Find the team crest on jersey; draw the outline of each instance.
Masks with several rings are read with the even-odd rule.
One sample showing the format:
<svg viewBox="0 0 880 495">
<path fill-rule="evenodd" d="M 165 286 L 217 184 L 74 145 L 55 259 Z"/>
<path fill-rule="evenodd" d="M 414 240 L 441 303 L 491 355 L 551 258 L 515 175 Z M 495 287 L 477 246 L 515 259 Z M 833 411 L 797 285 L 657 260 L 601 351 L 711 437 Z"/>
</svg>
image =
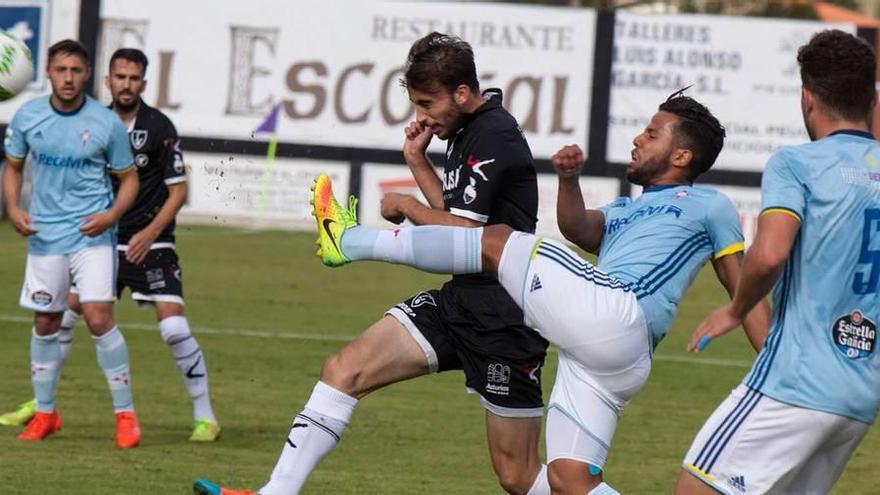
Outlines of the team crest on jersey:
<svg viewBox="0 0 880 495">
<path fill-rule="evenodd" d="M 149 158 L 147 154 L 143 153 L 138 153 L 135 157 L 135 164 L 140 168 L 142 168 L 149 164 Z"/>
<path fill-rule="evenodd" d="M 148 131 L 143 129 L 135 129 L 129 134 L 132 147 L 136 150 L 141 150 L 146 143 L 148 136 Z"/>
<path fill-rule="evenodd" d="M 847 357 L 851 359 L 861 359 L 871 355 L 876 345 L 876 324 L 868 318 L 859 310 L 855 310 L 850 313 L 839 318 L 834 323 L 831 330 L 833 340 L 838 350 Z"/>
<path fill-rule="evenodd" d="M 90 129 L 86 129 L 82 131 L 81 136 L 81 145 L 84 149 L 86 147 L 90 139 Z"/>
<path fill-rule="evenodd" d="M 469 178 L 469 183 L 465 188 L 463 192 L 463 200 L 465 204 L 471 204 L 476 199 L 477 195 L 476 184 L 476 180 L 473 176 Z"/>
<path fill-rule="evenodd" d="M 421 292 L 412 298 L 411 305 L 412 308 L 417 308 L 422 306 L 426 304 L 436 307 L 437 305 L 433 297 L 430 293 L 426 292 Z"/>
</svg>

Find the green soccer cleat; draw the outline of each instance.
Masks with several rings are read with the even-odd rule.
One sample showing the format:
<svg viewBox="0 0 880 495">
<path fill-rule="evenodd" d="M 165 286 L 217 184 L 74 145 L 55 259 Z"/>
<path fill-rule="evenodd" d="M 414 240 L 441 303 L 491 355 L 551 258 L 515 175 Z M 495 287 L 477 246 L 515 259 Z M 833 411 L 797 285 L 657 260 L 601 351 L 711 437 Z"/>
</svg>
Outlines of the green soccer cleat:
<svg viewBox="0 0 880 495">
<path fill-rule="evenodd" d="M 216 484 L 202 478 L 197 478 L 193 486 L 193 491 L 194 495 L 258 495 L 257 492 L 246 490 L 234 490 L 223 488 Z"/>
<path fill-rule="evenodd" d="M 0 415 L 0 425 L 7 426 L 21 426 L 26 424 L 33 418 L 36 413 L 36 398 L 19 405 L 16 410 Z"/>
<path fill-rule="evenodd" d="M 350 262 L 341 249 L 341 241 L 345 231 L 358 225 L 356 215 L 357 198 L 351 196 L 347 210 L 337 202 L 333 194 L 331 180 L 326 174 L 320 174 L 313 182 L 311 203 L 313 208 L 312 213 L 317 222 L 318 236 L 316 243 L 319 247 L 316 254 L 326 266 L 334 267 L 341 266 Z"/>
<path fill-rule="evenodd" d="M 216 421 L 212 421 L 208 419 L 195 420 L 192 433 L 189 439 L 192 442 L 214 442 L 219 438 L 221 430 L 220 426 Z"/>
</svg>

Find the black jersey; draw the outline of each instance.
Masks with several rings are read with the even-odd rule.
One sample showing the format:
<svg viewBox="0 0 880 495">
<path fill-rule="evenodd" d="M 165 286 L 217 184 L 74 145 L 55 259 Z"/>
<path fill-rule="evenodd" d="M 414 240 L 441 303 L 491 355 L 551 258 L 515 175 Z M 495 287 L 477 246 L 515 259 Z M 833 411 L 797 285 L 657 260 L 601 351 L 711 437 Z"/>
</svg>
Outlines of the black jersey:
<svg viewBox="0 0 880 495">
<path fill-rule="evenodd" d="M 516 120 L 502 107 L 502 92 L 498 89 L 489 89 L 482 94 L 485 102 L 475 113 L 468 116 L 460 129 L 448 142 L 444 169 L 443 188 L 444 208 L 452 214 L 478 221 L 486 225 L 506 224 L 518 231 L 533 233 L 536 227 L 538 198 L 536 173 L 530 149 Z M 474 281 L 494 278 L 484 275 L 455 276 L 455 281 Z"/>
<path fill-rule="evenodd" d="M 140 187 L 134 205 L 121 218 L 118 225 L 118 243 L 125 246 L 133 235 L 148 225 L 160 210 L 168 198 L 168 185 L 186 181 L 185 169 L 176 129 L 170 120 L 161 112 L 141 101 L 133 126 L 129 131 L 130 142 L 135 159 Z M 160 234 L 155 242 L 173 243 L 175 223 L 173 219 Z M 113 177 L 114 190 L 118 191 L 118 179 Z"/>
</svg>

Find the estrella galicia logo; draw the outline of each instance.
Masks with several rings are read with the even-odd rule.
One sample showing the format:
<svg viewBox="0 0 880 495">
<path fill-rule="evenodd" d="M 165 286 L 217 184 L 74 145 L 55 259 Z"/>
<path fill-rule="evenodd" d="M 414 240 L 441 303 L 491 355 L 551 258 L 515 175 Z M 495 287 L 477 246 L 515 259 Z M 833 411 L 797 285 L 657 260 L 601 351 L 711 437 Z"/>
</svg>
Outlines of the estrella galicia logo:
<svg viewBox="0 0 880 495">
<path fill-rule="evenodd" d="M 47 292 L 42 290 L 38 290 L 32 294 L 31 298 L 34 303 L 40 306 L 48 306 L 53 300 L 53 296 Z"/>
<path fill-rule="evenodd" d="M 850 313 L 839 318 L 834 323 L 831 330 L 833 340 L 838 350 L 850 359 L 860 359 L 871 355 L 876 345 L 876 324 L 865 316 L 861 311 L 855 310 Z"/>
<path fill-rule="evenodd" d="M 426 304 L 436 307 L 437 306 L 436 302 L 431 294 L 423 291 L 418 294 L 412 298 L 411 305 L 412 308 L 417 308 L 422 306 Z"/>
</svg>

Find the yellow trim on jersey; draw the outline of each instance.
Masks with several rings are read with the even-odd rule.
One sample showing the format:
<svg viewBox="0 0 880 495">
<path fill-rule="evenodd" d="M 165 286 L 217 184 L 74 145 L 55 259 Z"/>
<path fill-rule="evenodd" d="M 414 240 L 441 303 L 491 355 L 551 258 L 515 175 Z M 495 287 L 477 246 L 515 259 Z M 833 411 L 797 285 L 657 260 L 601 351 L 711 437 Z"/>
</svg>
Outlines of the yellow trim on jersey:
<svg viewBox="0 0 880 495">
<path fill-rule="evenodd" d="M 718 259 L 735 253 L 741 252 L 745 250 L 744 242 L 740 242 L 729 246 L 721 250 L 714 255 L 714 259 Z"/>
<path fill-rule="evenodd" d="M 683 463 L 683 468 L 715 489 L 725 494 L 729 492 L 722 487 L 718 485 L 714 477 L 708 473 L 705 472 L 689 462 Z"/>
<path fill-rule="evenodd" d="M 761 216 L 771 213 L 780 213 L 787 214 L 795 218 L 800 222 L 802 221 L 801 217 L 795 212 L 791 210 L 784 208 L 775 207 L 771 208 L 767 208 L 761 212 Z"/>
<path fill-rule="evenodd" d="M 5 153 L 5 159 L 8 161 L 12 160 L 13 161 L 20 162 L 18 163 L 23 164 L 25 161 L 25 157 L 16 157 L 7 153 L 6 155 Z"/>
<path fill-rule="evenodd" d="M 121 174 L 128 172 L 136 168 L 135 164 L 132 163 L 127 167 L 123 169 L 111 169 L 111 173 L 118 175 Z"/>
<path fill-rule="evenodd" d="M 531 253 L 530 258 L 532 260 L 536 259 L 537 255 L 537 252 L 544 239 L 545 238 L 539 238 L 534 247 Z"/>
</svg>

